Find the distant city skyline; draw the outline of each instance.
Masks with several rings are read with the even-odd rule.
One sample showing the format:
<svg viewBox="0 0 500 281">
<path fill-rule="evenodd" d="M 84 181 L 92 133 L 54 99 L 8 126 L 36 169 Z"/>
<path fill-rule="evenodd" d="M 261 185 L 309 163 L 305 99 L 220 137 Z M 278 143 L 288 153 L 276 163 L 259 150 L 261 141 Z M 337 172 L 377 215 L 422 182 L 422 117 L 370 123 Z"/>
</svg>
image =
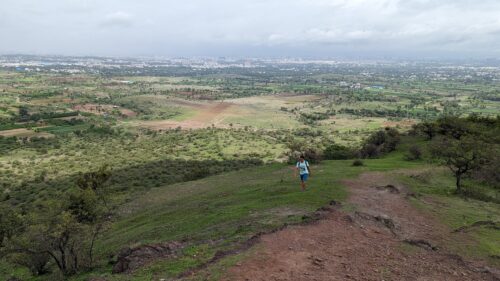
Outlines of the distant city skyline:
<svg viewBox="0 0 500 281">
<path fill-rule="evenodd" d="M 124 0 L 56 0 L 48 1 L 26 0 L 4 0 L 0 12 L 0 54 L 16 54 L 131 57 L 145 56 L 182 57 L 293 57 L 316 58 L 352 58 L 465 59 L 500 58 L 500 1 L 444 0 L 276 0 L 234 1 L 224 0 L 207 1 L 197 0 L 174 1 L 146 0 L 142 1 Z"/>
</svg>

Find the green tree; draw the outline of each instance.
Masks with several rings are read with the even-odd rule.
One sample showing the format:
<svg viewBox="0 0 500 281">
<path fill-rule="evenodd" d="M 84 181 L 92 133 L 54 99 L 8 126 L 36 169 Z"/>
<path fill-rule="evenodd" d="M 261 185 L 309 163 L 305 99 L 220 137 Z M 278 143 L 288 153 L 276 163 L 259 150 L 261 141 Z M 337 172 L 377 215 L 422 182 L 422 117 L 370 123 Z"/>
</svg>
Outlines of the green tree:
<svg viewBox="0 0 500 281">
<path fill-rule="evenodd" d="M 20 106 L 18 109 L 19 119 L 23 121 L 28 121 L 30 116 L 28 108 L 25 106 Z"/>
<path fill-rule="evenodd" d="M 12 215 L 2 214 L 0 218 L 0 233 L 3 237 L 2 241 L 6 242 L 2 248 L 2 256 L 8 256 L 12 262 L 30 269 L 35 276 L 47 272 L 46 267 L 50 259 L 55 264 L 62 274 L 66 276 L 74 274 L 83 268 L 89 268 L 93 266 L 93 252 L 96 239 L 107 221 L 109 210 L 105 205 L 107 201 L 104 184 L 112 174 L 104 166 L 96 172 L 84 174 L 78 179 L 77 184 L 80 188 L 72 191 L 63 200 L 46 202 L 43 209 L 26 216 L 22 227 L 12 227 Z M 3 230 L 10 230 L 10 233 Z"/>
<path fill-rule="evenodd" d="M 458 140 L 463 136 L 468 135 L 472 133 L 471 126 L 465 119 L 453 116 L 447 116 L 442 118 L 437 121 L 437 128 L 439 134 L 448 136 L 454 138 Z"/>
<path fill-rule="evenodd" d="M 4 244 L 4 240 L 9 239 L 19 231 L 22 226 L 21 220 L 19 216 L 11 208 L 5 207 L 1 207 L 0 210 L 0 249 Z"/>
<path fill-rule="evenodd" d="M 111 172 L 109 170 L 107 164 L 95 172 L 91 172 L 83 174 L 77 179 L 77 184 L 80 189 L 85 190 L 89 189 L 94 191 L 94 192 L 102 202 L 109 211 L 108 201 L 107 203 L 107 197 L 108 193 L 105 187 L 105 183 L 108 181 L 111 176 Z"/>
<path fill-rule="evenodd" d="M 462 181 L 463 177 L 469 174 L 473 171 L 479 169 L 488 163 L 489 159 L 487 150 L 489 146 L 477 138 L 470 136 L 466 136 L 459 139 L 451 137 L 443 137 L 435 141 L 431 146 L 430 150 L 433 156 L 441 161 L 441 163 L 448 167 L 452 172 L 456 180 L 456 189 L 457 193 L 462 193 Z"/>
<path fill-rule="evenodd" d="M 438 127 L 436 123 L 434 122 L 424 122 L 418 125 L 417 126 L 417 130 L 418 130 L 427 136 L 428 139 L 431 140 L 438 134 Z"/>
</svg>

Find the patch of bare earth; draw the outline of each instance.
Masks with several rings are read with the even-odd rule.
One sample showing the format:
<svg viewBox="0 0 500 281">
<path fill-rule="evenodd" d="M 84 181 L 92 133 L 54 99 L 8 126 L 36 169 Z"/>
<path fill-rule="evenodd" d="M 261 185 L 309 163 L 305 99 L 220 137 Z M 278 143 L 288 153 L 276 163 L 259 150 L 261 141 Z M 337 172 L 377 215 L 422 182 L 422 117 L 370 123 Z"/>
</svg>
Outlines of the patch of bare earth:
<svg viewBox="0 0 500 281">
<path fill-rule="evenodd" d="M 220 124 L 222 118 L 224 114 L 233 104 L 224 102 L 218 102 L 216 103 L 211 103 L 202 107 L 198 106 L 197 113 L 194 117 L 187 120 L 181 121 L 165 120 L 151 121 L 147 121 L 141 122 L 141 126 L 156 130 L 169 129 L 173 129 L 179 127 L 183 129 L 197 129 L 209 127 L 213 124 L 218 127 L 225 127 Z"/>
<path fill-rule="evenodd" d="M 277 232 L 261 236 L 255 254 L 228 270 L 223 280 L 375 280 L 499 280 L 497 269 L 487 267 L 479 261 L 469 261 L 450 253 L 442 247 L 448 239 L 458 239 L 450 236 L 451 230 L 413 207 L 407 198 L 413 195 L 403 187 L 394 183 L 382 173 L 365 173 L 357 179 L 343 181 L 349 187 L 351 195 L 348 202 L 356 206 L 356 211 L 348 213 L 333 207 L 323 219 L 308 225 L 293 226 Z M 458 244 L 467 241 L 453 241 Z"/>
<path fill-rule="evenodd" d="M 166 243 L 157 244 L 149 245 L 145 245 L 133 248 L 127 247 L 122 249 L 118 254 L 116 262 L 113 266 L 113 273 L 118 273 L 131 272 L 148 264 L 154 261 L 159 259 L 163 259 L 174 258 L 178 253 L 185 246 L 181 243 L 177 242 L 170 242 Z"/>
<path fill-rule="evenodd" d="M 21 129 L 15 129 L 0 131 L 0 136 L 7 137 L 25 137 L 29 138 L 33 137 L 46 138 L 50 138 L 55 136 L 51 134 L 43 132 L 35 132 L 35 131 L 24 128 L 19 128 Z"/>
<path fill-rule="evenodd" d="M 383 126 L 386 127 L 395 127 L 399 126 L 405 128 L 409 128 L 415 124 L 416 124 L 416 121 L 414 120 L 403 120 L 401 121 L 387 121 L 383 123 Z"/>
<path fill-rule="evenodd" d="M 109 114 L 112 110 L 116 109 L 117 110 L 125 117 L 134 117 L 138 114 L 133 111 L 125 108 L 124 108 L 117 106 L 105 104 L 101 105 L 102 104 L 83 104 L 79 105 L 75 105 L 72 109 L 80 111 L 99 115 Z"/>
</svg>

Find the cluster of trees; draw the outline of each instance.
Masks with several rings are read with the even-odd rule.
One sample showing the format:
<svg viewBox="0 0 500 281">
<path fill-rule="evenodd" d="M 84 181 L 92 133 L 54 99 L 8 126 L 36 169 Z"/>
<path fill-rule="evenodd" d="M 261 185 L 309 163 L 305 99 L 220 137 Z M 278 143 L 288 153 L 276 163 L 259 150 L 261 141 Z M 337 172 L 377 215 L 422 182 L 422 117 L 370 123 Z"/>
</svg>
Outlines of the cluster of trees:
<svg viewBox="0 0 500 281">
<path fill-rule="evenodd" d="M 300 115 L 299 120 L 305 124 L 313 124 L 317 121 L 324 120 L 328 119 L 330 116 L 330 114 L 328 113 L 317 112 L 309 113 L 301 112 Z"/>
<path fill-rule="evenodd" d="M 70 117 L 74 117 L 79 115 L 80 113 L 78 111 L 58 112 L 49 111 L 45 112 L 30 113 L 30 111 L 28 107 L 24 106 L 20 106 L 18 109 L 18 119 L 15 121 L 24 122 L 35 122 L 41 120 L 47 120 L 55 118 Z"/>
<path fill-rule="evenodd" d="M 477 196 L 464 189 L 464 178 L 470 178 L 494 188 L 500 191 L 500 117 L 492 118 L 473 115 L 466 118 L 451 116 L 443 117 L 435 121 L 428 121 L 417 124 L 409 134 L 426 136 L 427 142 L 411 145 L 407 150 L 406 159 L 411 160 L 417 160 L 423 158 L 425 153 L 437 162 L 449 168 L 455 178 L 456 192 L 463 195 Z M 322 149 L 309 145 L 304 142 L 291 142 L 288 147 L 292 152 L 289 156 L 290 161 L 294 161 L 299 154 L 303 154 L 314 162 L 324 159 L 338 159 L 375 158 L 395 150 L 400 142 L 402 135 L 394 128 L 385 128 L 370 135 L 362 144 L 360 150 L 333 143 L 328 144 Z M 483 194 L 481 199 L 497 201 L 493 198 L 486 198 Z"/>
<path fill-rule="evenodd" d="M 472 115 L 466 118 L 450 117 L 444 117 L 436 121 L 424 122 L 414 127 L 414 133 L 418 133 L 426 136 L 429 141 L 429 151 L 439 162 L 448 167 L 453 174 L 456 180 L 456 191 L 463 194 L 463 179 L 467 177 L 471 177 L 494 187 L 500 190 L 500 166 L 499 162 L 500 148 L 500 117 L 492 118 L 483 117 L 476 115 Z"/>
<path fill-rule="evenodd" d="M 257 165 L 280 156 L 282 142 L 289 133 L 244 130 L 204 129 L 189 131 L 185 130 L 160 132 L 139 132 L 133 133 L 103 124 L 96 124 L 70 133 L 57 135 L 53 138 L 29 138 L 0 137 L 0 152 L 6 161 L 0 162 L 0 189 L 6 192 L 0 192 L 0 201 L 20 207 L 36 206 L 40 202 L 59 196 L 76 180 L 78 172 L 91 171 L 104 164 L 108 164 L 114 169 L 109 184 L 113 190 L 127 191 L 127 195 L 157 186 L 195 179 L 208 175 Z M 9 158 L 19 152 L 28 152 L 29 157 L 17 158 Z M 316 131 L 306 132 L 316 135 Z"/>
<path fill-rule="evenodd" d="M 300 141 L 295 139 L 288 141 L 288 147 L 290 151 L 288 158 L 290 163 L 292 163 L 297 159 L 299 155 L 303 155 L 312 163 L 316 163 L 324 159 L 327 160 L 342 160 L 360 158 L 376 158 L 381 156 L 384 154 L 394 151 L 401 140 L 401 136 L 397 129 L 388 127 L 371 134 L 362 144 L 360 148 L 350 147 L 339 144 L 329 141 L 324 141 L 327 143 L 320 143 L 308 142 L 304 140 Z M 322 135 L 313 134 L 315 131 L 309 129 L 303 131 L 311 133 L 304 136 L 308 139 L 315 138 Z"/>
<path fill-rule="evenodd" d="M 35 275 L 45 275 L 55 268 L 64 276 L 71 275 L 85 269 L 92 268 L 94 263 L 94 247 L 96 239 L 105 226 L 110 216 L 110 209 L 107 203 L 107 196 L 106 183 L 111 175 L 105 166 L 96 171 L 81 175 L 77 182 L 78 188 L 69 191 L 59 200 L 50 200 L 39 209 L 28 212 L 18 212 L 4 205 L 0 214 L 0 258 L 4 258 L 15 264 L 28 268 Z"/>
<path fill-rule="evenodd" d="M 59 147 L 60 145 L 60 140 L 56 138 L 30 137 L 32 138 L 24 137 L 6 137 L 0 136 L 0 157 L 14 150 L 21 148 L 29 149 L 33 149 L 38 152 L 47 151 L 47 149 Z"/>
<path fill-rule="evenodd" d="M 500 90 L 494 90 L 496 91 L 484 92 L 474 95 L 476 96 L 474 97 L 480 100 L 483 100 L 498 101 L 496 102 L 500 101 Z"/>
<path fill-rule="evenodd" d="M 49 98 L 51 97 L 63 95 L 63 92 L 60 90 L 47 90 L 43 91 L 40 91 L 36 92 L 26 93 L 22 95 L 23 99 L 29 100 L 32 99 L 40 99 Z"/>
<path fill-rule="evenodd" d="M 438 115 L 438 111 L 419 111 L 415 110 L 393 109 L 371 109 L 363 108 L 359 109 L 347 108 L 341 108 L 338 112 L 342 114 L 349 114 L 358 116 L 369 117 L 398 117 L 402 118 L 406 117 L 419 118 L 425 118 Z"/>
</svg>

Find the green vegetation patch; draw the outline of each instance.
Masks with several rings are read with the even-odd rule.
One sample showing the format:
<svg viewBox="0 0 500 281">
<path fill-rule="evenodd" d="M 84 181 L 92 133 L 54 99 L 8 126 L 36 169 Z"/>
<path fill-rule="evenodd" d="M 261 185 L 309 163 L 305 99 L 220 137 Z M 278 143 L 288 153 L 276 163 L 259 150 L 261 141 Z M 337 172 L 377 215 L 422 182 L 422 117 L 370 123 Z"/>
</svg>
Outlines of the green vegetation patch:
<svg viewBox="0 0 500 281">
<path fill-rule="evenodd" d="M 491 227 L 473 226 L 474 223 L 482 221 L 489 221 L 500 224 L 500 208 L 498 204 L 490 202 L 486 202 L 460 197 L 455 194 L 454 178 L 445 170 L 439 169 L 433 169 L 415 173 L 412 177 L 405 176 L 401 177 L 402 181 L 409 186 L 416 192 L 426 196 L 421 200 L 411 200 L 416 206 L 428 212 L 450 227 L 451 231 L 457 230 L 464 227 L 464 231 L 459 231 L 449 234 L 455 237 L 454 242 L 446 246 L 462 255 L 485 259 L 498 266 L 500 263 L 497 258 L 500 254 L 500 230 Z M 465 238 L 472 236 L 474 243 L 456 243 L 456 241 L 461 241 Z M 467 184 L 479 184 L 470 182 Z"/>
</svg>

